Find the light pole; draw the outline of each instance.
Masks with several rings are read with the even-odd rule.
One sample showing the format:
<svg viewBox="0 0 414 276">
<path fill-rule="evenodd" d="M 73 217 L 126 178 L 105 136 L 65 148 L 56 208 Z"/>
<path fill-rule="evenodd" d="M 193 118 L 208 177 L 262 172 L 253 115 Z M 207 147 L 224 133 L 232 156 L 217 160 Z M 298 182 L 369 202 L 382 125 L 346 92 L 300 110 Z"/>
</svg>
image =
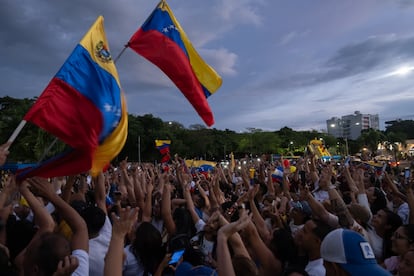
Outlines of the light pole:
<svg viewBox="0 0 414 276">
<path fill-rule="evenodd" d="M 141 147 L 140 136 L 138 136 L 138 162 L 140 165 L 141 161 Z"/>
</svg>

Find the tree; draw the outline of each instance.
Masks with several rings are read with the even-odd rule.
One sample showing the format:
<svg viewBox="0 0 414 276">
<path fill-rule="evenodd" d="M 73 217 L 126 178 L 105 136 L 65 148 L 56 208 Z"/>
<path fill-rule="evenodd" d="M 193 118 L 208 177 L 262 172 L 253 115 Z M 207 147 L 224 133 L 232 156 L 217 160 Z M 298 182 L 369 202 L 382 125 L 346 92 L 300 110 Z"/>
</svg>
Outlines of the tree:
<svg viewBox="0 0 414 276">
<path fill-rule="evenodd" d="M 406 139 L 414 139 L 414 121 L 412 120 L 398 120 L 394 121 L 386 122 L 386 127 L 385 134 L 387 135 L 390 133 L 400 133 L 404 134 Z"/>
<path fill-rule="evenodd" d="M 372 129 L 371 128 L 367 130 L 362 130 L 361 135 L 357 140 L 358 144 L 359 144 L 360 148 L 367 147 L 370 151 L 372 154 L 376 154 L 378 148 L 378 144 L 384 141 L 385 141 L 385 135 L 381 131 Z"/>
</svg>

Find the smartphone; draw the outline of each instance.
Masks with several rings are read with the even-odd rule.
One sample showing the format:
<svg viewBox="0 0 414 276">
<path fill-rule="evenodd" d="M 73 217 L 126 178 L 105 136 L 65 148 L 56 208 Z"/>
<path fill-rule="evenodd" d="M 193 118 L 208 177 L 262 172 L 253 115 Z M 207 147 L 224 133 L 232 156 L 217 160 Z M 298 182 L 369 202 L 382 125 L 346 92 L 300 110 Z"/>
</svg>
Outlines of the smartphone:
<svg viewBox="0 0 414 276">
<path fill-rule="evenodd" d="M 344 166 L 347 167 L 349 167 L 350 161 L 350 157 L 349 156 L 345 159 L 344 164 Z"/>
<path fill-rule="evenodd" d="M 409 179 L 410 177 L 410 168 L 405 168 L 405 172 L 404 173 L 405 179 Z"/>
<path fill-rule="evenodd" d="M 168 264 L 171 265 L 176 265 L 183 255 L 185 250 L 186 249 L 180 249 L 178 250 L 173 252 L 172 257 L 171 255 L 171 259 Z"/>
</svg>

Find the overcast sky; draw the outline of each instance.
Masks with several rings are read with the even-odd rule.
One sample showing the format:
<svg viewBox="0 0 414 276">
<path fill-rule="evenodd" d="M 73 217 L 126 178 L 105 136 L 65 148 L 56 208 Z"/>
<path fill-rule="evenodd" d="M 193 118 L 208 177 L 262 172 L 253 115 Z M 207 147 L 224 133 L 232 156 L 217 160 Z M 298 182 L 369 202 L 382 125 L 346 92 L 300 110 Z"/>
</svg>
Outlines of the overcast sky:
<svg viewBox="0 0 414 276">
<path fill-rule="evenodd" d="M 414 120 L 414 0 L 168 0 L 168 4 L 200 55 L 223 77 L 223 86 L 208 99 L 215 118 L 214 128 L 244 131 L 248 128 L 259 128 L 265 130 L 277 130 L 285 126 L 298 130 L 326 129 L 326 120 L 334 116 L 340 117 L 358 111 L 370 114 L 378 114 L 382 127 L 384 121 L 398 118 Z M 0 82 L 0 96 L 7 95 L 18 98 L 39 96 L 83 36 L 99 15 L 104 15 L 105 28 L 112 56 L 116 57 L 132 35 L 144 22 L 158 3 L 158 0 L 119 0 L 115 1 L 81 0 L 1 0 L 0 5 Z M 128 104 L 128 112 L 137 115 L 151 114 L 165 121 L 175 121 L 187 126 L 204 123 L 173 83 L 154 65 L 128 48 L 116 63 Z"/>
</svg>

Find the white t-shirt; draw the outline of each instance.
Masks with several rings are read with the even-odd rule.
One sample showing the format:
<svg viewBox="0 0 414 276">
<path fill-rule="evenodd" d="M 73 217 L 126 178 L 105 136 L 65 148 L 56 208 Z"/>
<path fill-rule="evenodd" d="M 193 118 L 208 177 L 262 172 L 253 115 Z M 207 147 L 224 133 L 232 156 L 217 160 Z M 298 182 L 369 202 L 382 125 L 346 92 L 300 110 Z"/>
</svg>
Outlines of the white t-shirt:
<svg viewBox="0 0 414 276">
<path fill-rule="evenodd" d="M 125 276 L 142 276 L 144 272 L 144 268 L 134 255 L 131 250 L 131 246 L 127 245 L 124 249 L 126 256 L 123 266 L 123 270 L 122 275 Z"/>
<path fill-rule="evenodd" d="M 199 219 L 195 225 L 196 231 L 198 234 L 199 232 L 204 230 L 204 226 L 206 225 L 206 222 L 201 219 Z"/>
<path fill-rule="evenodd" d="M 367 232 L 368 237 L 368 241 L 370 244 L 374 252 L 376 259 L 382 259 L 383 240 L 384 239 L 379 236 L 378 236 L 374 229 L 368 229 Z"/>
<path fill-rule="evenodd" d="M 89 276 L 99 276 L 104 274 L 105 257 L 108 250 L 109 244 L 111 239 L 112 231 L 112 226 L 108 216 L 106 216 L 105 222 L 99 233 L 97 237 L 89 240 Z"/>
<path fill-rule="evenodd" d="M 303 228 L 304 226 L 304 224 L 297 225 L 293 223 L 293 220 L 289 222 L 289 227 L 291 231 L 292 235 L 292 237 L 296 237 L 295 236 L 299 230 Z"/>
<path fill-rule="evenodd" d="M 311 261 L 309 261 L 305 268 L 305 271 L 311 276 L 325 276 L 326 274 L 326 270 L 323 263 L 323 259 L 321 258 Z"/>
<path fill-rule="evenodd" d="M 403 202 L 398 208 L 396 212 L 400 217 L 404 225 L 409 223 L 409 220 L 410 210 L 407 202 Z"/>
<path fill-rule="evenodd" d="M 201 244 L 200 249 L 206 258 L 210 255 L 208 254 L 212 254 L 214 247 L 214 242 L 208 240 L 203 237 L 203 240 Z"/>
<path fill-rule="evenodd" d="M 77 250 L 72 251 L 72 256 L 74 256 L 78 259 L 79 263 L 79 265 L 76 270 L 72 273 L 72 276 L 82 276 L 89 275 L 89 256 L 87 252 L 83 250 L 79 249 L 75 249 Z"/>
</svg>

